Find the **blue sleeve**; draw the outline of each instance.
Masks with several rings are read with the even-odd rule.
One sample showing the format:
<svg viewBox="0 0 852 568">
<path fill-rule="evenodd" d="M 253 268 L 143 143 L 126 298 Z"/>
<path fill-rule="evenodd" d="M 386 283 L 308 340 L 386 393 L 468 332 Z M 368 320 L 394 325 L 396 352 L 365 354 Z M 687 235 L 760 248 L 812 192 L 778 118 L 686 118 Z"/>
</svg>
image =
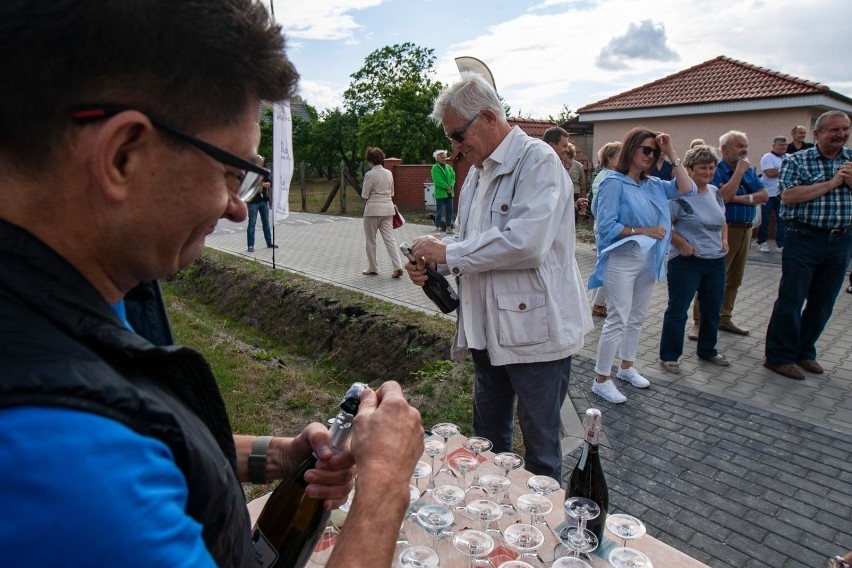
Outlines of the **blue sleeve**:
<svg viewBox="0 0 852 568">
<path fill-rule="evenodd" d="M 186 514 L 187 490 L 185 479 L 175 463 L 168 447 L 158 440 L 142 436 L 116 422 L 100 416 L 74 410 L 37 407 L 21 407 L 0 411 L 0 508 L 4 522 L 0 523 L 0 557 L 6 566 L 41 566 L 214 567 L 215 563 L 204 545 L 201 526 Z"/>
<path fill-rule="evenodd" d="M 595 198 L 596 202 L 596 230 L 598 245 L 598 250 L 602 250 L 617 240 L 625 225 L 619 219 L 621 200 L 621 181 L 612 176 L 607 176 L 600 184 L 598 193 Z"/>
</svg>

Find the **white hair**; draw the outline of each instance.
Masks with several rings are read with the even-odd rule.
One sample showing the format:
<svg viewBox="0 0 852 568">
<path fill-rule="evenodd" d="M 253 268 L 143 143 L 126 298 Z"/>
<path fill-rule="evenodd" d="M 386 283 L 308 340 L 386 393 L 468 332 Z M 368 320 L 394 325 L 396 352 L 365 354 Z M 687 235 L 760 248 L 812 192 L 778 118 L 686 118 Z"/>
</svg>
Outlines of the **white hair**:
<svg viewBox="0 0 852 568">
<path fill-rule="evenodd" d="M 446 150 L 438 149 L 433 152 L 433 158 L 437 159 L 438 156 L 442 154 L 448 156 L 449 156 L 448 152 Z"/>
<path fill-rule="evenodd" d="M 491 109 L 497 117 L 505 117 L 505 112 L 496 91 L 490 83 L 478 74 L 472 74 L 464 79 L 444 89 L 435 101 L 433 110 L 430 117 L 436 124 L 440 125 L 444 114 L 448 109 L 452 109 L 461 117 L 469 120 L 485 109 Z"/>
<path fill-rule="evenodd" d="M 747 136 L 744 132 L 733 130 L 731 130 L 720 136 L 719 143 L 719 147 L 725 146 L 730 141 L 735 138 L 742 138 L 747 141 Z"/>
</svg>

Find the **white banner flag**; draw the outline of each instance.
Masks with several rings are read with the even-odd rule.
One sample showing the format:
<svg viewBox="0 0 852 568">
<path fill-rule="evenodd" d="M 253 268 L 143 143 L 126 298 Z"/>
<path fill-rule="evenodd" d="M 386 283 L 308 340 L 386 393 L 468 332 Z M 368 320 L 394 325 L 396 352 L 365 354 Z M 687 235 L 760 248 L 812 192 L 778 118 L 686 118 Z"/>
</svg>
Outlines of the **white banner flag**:
<svg viewBox="0 0 852 568">
<path fill-rule="evenodd" d="M 273 159 L 272 168 L 273 178 L 272 182 L 273 222 L 279 221 L 289 216 L 289 188 L 294 169 L 292 146 L 292 123 L 289 100 L 273 104 Z"/>
</svg>

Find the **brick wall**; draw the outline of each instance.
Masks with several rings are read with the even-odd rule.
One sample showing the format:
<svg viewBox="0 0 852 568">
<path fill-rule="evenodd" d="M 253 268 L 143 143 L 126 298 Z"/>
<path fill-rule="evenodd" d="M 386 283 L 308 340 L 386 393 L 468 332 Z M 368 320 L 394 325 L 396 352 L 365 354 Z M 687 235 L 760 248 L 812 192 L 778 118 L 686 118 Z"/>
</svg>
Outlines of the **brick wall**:
<svg viewBox="0 0 852 568">
<path fill-rule="evenodd" d="M 432 183 L 431 170 L 432 164 L 404 165 L 399 158 L 387 158 L 382 166 L 392 172 L 394 179 L 394 202 L 402 211 L 425 211 L 425 204 L 424 183 Z M 469 168 L 469 163 L 460 168 L 461 164 L 456 164 L 456 189 L 460 187 Z M 458 190 L 454 202 L 454 210 L 458 200 Z"/>
</svg>

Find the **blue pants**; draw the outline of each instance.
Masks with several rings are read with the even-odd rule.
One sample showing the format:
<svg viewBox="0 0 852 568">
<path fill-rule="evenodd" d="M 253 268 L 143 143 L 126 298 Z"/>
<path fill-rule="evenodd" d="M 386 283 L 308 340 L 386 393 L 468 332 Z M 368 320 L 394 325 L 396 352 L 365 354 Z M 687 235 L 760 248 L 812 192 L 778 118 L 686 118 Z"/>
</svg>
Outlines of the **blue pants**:
<svg viewBox="0 0 852 568">
<path fill-rule="evenodd" d="M 445 215 L 445 222 L 444 220 L 445 227 L 449 227 L 452 221 L 453 207 L 453 197 L 449 196 L 445 198 L 436 198 L 436 207 L 435 224 L 436 228 L 441 228 L 441 223 L 442 211 Z"/>
<path fill-rule="evenodd" d="M 761 223 L 758 229 L 757 240 L 759 244 L 765 243 L 768 239 L 770 217 L 773 211 L 776 219 L 775 238 L 777 247 L 783 247 L 785 240 L 785 222 L 780 216 L 779 212 L 781 201 L 780 197 L 770 197 L 768 202 L 761 206 Z"/>
<path fill-rule="evenodd" d="M 247 247 L 254 247 L 257 216 L 260 215 L 264 237 L 267 246 L 271 246 L 273 243 L 269 218 L 269 205 L 267 201 L 262 201 L 258 203 L 248 203 L 248 210 Z"/>
<path fill-rule="evenodd" d="M 571 357 L 547 362 L 492 366 L 487 351 L 471 349 L 475 370 L 475 383 L 473 425 L 475 433 L 492 441 L 494 453 L 512 451 L 512 438 L 514 422 L 514 404 L 517 396 L 518 416 L 525 449 L 525 468 L 532 473 L 550 476 L 562 483 L 562 459 L 560 435 L 561 425 L 561 407 L 567 395 L 571 366 Z"/>
<path fill-rule="evenodd" d="M 701 309 L 697 355 L 702 358 L 711 358 L 718 354 L 716 347 L 721 308 L 724 296 L 726 278 L 725 257 L 717 259 L 702 259 L 694 257 L 677 256 L 668 261 L 668 306 L 664 315 L 660 348 L 660 358 L 664 361 L 677 361 L 683 353 L 684 333 L 688 315 L 688 309 L 696 291 Z"/>
<path fill-rule="evenodd" d="M 846 269 L 852 247 L 852 232 L 834 236 L 813 231 L 792 222 L 786 227 L 786 244 L 782 256 L 782 272 L 778 293 L 767 330 L 765 354 L 767 362 L 774 364 L 792 363 L 798 360 L 816 360 L 815 344 L 831 316 L 836 299 L 845 279 Z"/>
</svg>

